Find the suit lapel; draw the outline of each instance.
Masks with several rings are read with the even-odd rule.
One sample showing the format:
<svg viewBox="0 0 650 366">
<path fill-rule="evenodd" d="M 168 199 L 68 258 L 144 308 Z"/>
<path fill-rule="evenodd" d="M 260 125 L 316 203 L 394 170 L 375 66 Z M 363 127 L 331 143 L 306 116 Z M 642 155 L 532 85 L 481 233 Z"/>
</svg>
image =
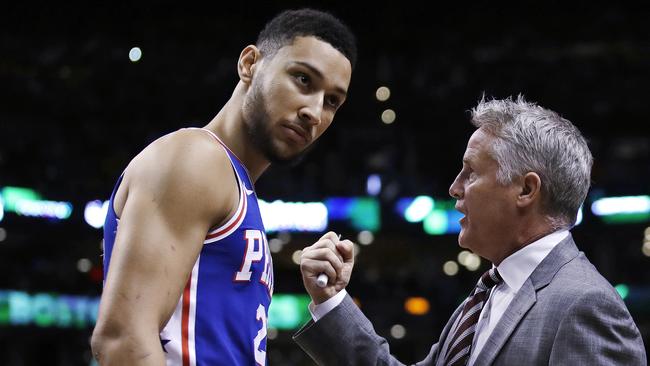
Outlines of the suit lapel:
<svg viewBox="0 0 650 366">
<path fill-rule="evenodd" d="M 520 322 L 524 316 L 535 303 L 537 299 L 537 291 L 549 284 L 552 279 L 562 266 L 576 257 L 579 253 L 570 233 L 569 236 L 559 243 L 536 268 L 517 293 L 488 338 L 484 346 L 478 356 L 474 364 L 475 366 L 490 365 L 498 354 L 516 327 Z"/>
</svg>

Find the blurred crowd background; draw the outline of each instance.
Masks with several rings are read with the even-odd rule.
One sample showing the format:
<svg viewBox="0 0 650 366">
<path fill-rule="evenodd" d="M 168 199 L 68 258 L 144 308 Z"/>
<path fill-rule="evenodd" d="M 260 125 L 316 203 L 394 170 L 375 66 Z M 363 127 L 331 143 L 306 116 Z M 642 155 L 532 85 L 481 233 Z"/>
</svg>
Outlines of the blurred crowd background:
<svg viewBox="0 0 650 366">
<path fill-rule="evenodd" d="M 412 2 L 264 1 L 212 4 L 108 3 L 77 5 L 3 4 L 0 16 L 0 365 L 92 365 L 89 343 L 101 288 L 101 228 L 96 228 L 103 201 L 107 200 L 116 180 L 131 158 L 156 138 L 185 126 L 204 126 L 222 107 L 237 82 L 236 61 L 242 48 L 253 42 L 265 22 L 282 9 L 309 6 L 329 11 L 345 20 L 357 35 L 360 53 L 347 101 L 331 127 L 301 165 L 294 168 L 272 167 L 257 183 L 258 196 L 267 203 L 277 228 L 267 226 L 275 266 L 275 308 L 270 316 L 268 355 L 270 365 L 312 365 L 290 337 L 308 314 L 296 258 L 301 250 L 330 229 L 358 243 L 356 267 L 348 290 L 404 363 L 423 359 L 451 313 L 490 264 L 457 247 L 457 222 L 447 189 L 460 168 L 464 147 L 472 131 L 468 112 L 482 96 L 501 98 L 520 94 L 565 116 L 583 131 L 595 158 L 592 187 L 573 235 L 580 248 L 622 295 L 648 346 L 650 334 L 650 134 L 648 123 L 650 72 L 650 11 L 610 3 L 468 3 L 455 6 Z M 312 216 L 294 214 L 299 202 L 316 204 L 327 209 L 326 219 L 314 213 L 317 224 L 284 222 Z"/>
</svg>

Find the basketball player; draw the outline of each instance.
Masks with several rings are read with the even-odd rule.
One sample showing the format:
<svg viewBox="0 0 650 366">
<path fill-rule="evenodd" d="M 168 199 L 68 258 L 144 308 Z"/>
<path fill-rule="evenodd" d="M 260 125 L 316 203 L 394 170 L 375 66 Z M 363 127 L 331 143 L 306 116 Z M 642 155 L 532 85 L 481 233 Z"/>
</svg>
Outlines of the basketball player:
<svg viewBox="0 0 650 366">
<path fill-rule="evenodd" d="M 356 55 L 355 40 L 349 29 L 330 14 L 309 9 L 283 12 L 271 20 L 260 33 L 256 44 L 244 47 L 237 64 L 239 80 L 229 101 L 205 127 L 183 129 L 165 136 L 152 143 L 131 161 L 119 179 L 111 196 L 110 207 L 104 228 L 104 288 L 96 327 L 91 341 L 93 353 L 100 365 L 265 365 L 267 314 L 273 290 L 273 267 L 255 193 L 254 183 L 271 163 L 293 163 L 329 127 L 338 109 L 345 100 Z"/>
</svg>

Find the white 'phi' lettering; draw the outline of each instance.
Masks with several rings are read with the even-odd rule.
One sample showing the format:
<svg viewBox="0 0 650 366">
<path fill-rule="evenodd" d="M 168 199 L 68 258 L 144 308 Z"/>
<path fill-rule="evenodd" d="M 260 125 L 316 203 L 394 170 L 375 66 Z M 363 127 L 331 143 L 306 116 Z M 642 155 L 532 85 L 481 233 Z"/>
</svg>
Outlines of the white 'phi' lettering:
<svg viewBox="0 0 650 366">
<path fill-rule="evenodd" d="M 250 281 L 252 273 L 251 270 L 251 266 L 254 262 L 258 262 L 262 259 L 264 252 L 263 232 L 257 230 L 246 230 L 244 236 L 246 243 L 246 251 L 239 271 L 235 273 L 234 281 Z"/>
<path fill-rule="evenodd" d="M 273 293 L 273 266 L 271 257 L 268 246 L 267 240 L 264 234 L 264 242 L 265 260 L 264 269 L 262 274 L 260 278 L 260 283 L 266 286 L 270 297 Z"/>
</svg>

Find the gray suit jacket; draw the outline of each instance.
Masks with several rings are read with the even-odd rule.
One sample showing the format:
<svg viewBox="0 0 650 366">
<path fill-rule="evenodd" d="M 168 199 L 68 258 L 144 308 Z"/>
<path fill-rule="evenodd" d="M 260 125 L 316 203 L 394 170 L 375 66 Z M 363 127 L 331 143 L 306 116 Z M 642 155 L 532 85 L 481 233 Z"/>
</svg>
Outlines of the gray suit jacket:
<svg viewBox="0 0 650 366">
<path fill-rule="evenodd" d="M 647 365 L 645 350 L 639 331 L 619 295 L 577 248 L 570 234 L 565 240 L 558 244 L 533 272 L 516 295 L 498 323 L 473 365 L 589 365 Z M 391 355 L 387 341 L 376 334 L 371 323 L 348 296 L 342 303 L 317 322 L 310 321 L 294 335 L 294 341 L 320 365 L 403 365 Z M 443 365 L 444 359 L 442 352 L 451 327 L 462 310 L 458 307 L 443 330 L 438 342 L 434 344 L 426 358 L 416 365 Z"/>
</svg>

